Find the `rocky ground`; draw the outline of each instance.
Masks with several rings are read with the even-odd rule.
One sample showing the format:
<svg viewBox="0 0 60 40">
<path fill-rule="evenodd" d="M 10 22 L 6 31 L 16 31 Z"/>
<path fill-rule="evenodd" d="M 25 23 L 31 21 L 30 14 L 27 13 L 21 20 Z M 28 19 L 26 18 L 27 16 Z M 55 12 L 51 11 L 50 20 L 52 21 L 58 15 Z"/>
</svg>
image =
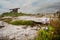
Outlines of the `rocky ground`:
<svg viewBox="0 0 60 40">
<path fill-rule="evenodd" d="M 37 27 L 24 26 L 20 25 L 22 26 L 11 25 L 11 24 L 4 23 L 4 26 L 6 27 L 0 28 L 0 40 L 4 39 L 5 40 L 5 39 L 8 40 L 33 40 L 36 35 L 37 29 L 36 31 Z"/>
<path fill-rule="evenodd" d="M 24 25 L 16 26 L 16 25 L 12 25 L 4 22 L 3 21 L 4 27 L 0 28 L 0 40 L 33 40 L 37 34 L 37 31 L 39 28 L 37 26 L 31 27 L 30 26 L 26 26 L 25 25 L 23 26 Z M 41 22 L 47 22 L 45 21 L 45 18 L 36 18 L 36 17 L 31 17 L 31 16 L 20 16 L 20 17 L 18 17 L 17 19 L 13 18 L 13 21 L 18 19 L 18 20 L 33 20 L 39 22 L 41 21 Z M 48 19 L 48 18 L 47 18 Z M 49 20 L 48 20 L 49 21 Z M 1 24 L 1 23 L 0 23 Z"/>
</svg>

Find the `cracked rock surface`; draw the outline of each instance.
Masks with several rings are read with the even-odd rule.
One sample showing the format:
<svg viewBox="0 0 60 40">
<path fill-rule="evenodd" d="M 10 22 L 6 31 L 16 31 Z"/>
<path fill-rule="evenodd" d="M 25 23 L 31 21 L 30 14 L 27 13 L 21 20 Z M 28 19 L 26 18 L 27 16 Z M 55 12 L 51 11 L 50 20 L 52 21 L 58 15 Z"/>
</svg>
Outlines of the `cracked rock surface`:
<svg viewBox="0 0 60 40">
<path fill-rule="evenodd" d="M 11 24 L 4 23 L 4 26 L 6 27 L 1 28 L 0 31 L 0 40 L 3 40 L 1 39 L 6 40 L 33 40 L 36 35 L 37 30 L 36 29 L 35 31 L 36 27 L 24 26 L 20 25 L 22 26 L 11 25 Z M 27 28 L 24 28 L 25 27 Z"/>
</svg>

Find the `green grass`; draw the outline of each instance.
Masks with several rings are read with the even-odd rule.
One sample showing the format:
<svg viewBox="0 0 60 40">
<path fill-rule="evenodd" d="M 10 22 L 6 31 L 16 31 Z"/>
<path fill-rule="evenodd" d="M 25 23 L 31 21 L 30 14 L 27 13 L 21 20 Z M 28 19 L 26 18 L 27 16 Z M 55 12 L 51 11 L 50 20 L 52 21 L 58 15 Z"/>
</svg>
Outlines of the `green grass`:
<svg viewBox="0 0 60 40">
<path fill-rule="evenodd" d="M 15 25 L 31 25 L 35 24 L 31 21 L 21 20 L 16 20 L 18 21 L 14 21 L 10 22 L 10 24 Z"/>
<path fill-rule="evenodd" d="M 7 12 L 5 13 L 4 13 L 1 15 L 2 17 L 7 16 L 17 17 L 18 16 L 28 16 L 30 14 L 20 13 L 13 13 Z"/>
<path fill-rule="evenodd" d="M 52 32 L 54 30 L 49 24 L 48 29 L 48 30 L 43 29 L 42 31 L 42 29 L 38 30 L 37 35 L 34 40 L 51 40 L 53 36 L 51 35 L 53 35 Z"/>
<path fill-rule="evenodd" d="M 12 19 L 10 18 L 4 18 L 3 21 L 13 25 L 30 25 L 30 26 L 34 24 L 34 22 L 30 20 L 20 20 L 12 21 Z"/>
<path fill-rule="evenodd" d="M 10 18 L 4 18 L 3 21 L 9 23 L 13 20 Z"/>
</svg>

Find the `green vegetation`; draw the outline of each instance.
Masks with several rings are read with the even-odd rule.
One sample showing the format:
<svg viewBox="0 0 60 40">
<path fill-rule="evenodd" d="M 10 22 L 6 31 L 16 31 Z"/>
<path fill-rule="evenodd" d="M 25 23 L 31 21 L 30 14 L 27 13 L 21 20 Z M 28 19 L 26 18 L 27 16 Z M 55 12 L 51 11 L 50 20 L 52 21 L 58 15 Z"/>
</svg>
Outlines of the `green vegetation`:
<svg viewBox="0 0 60 40">
<path fill-rule="evenodd" d="M 31 21 L 21 20 L 18 20 L 10 22 L 10 24 L 17 25 L 31 25 L 35 24 Z"/>
<path fill-rule="evenodd" d="M 20 13 L 15 13 L 7 12 L 5 13 L 4 13 L 1 15 L 2 17 L 7 16 L 17 17 L 18 16 L 28 16 L 30 14 Z"/>
<path fill-rule="evenodd" d="M 55 15 L 58 15 L 58 19 L 56 20 L 51 20 L 49 25 L 50 25 L 52 26 L 48 26 L 48 30 L 44 30 L 46 29 L 42 30 L 41 29 L 39 30 L 38 31 L 37 35 L 34 40 L 60 40 L 60 12 L 59 12 Z"/>
<path fill-rule="evenodd" d="M 12 21 L 12 18 L 5 18 L 1 20 L 3 20 L 3 21 L 13 25 L 27 25 L 34 26 L 34 22 L 30 20 L 18 20 Z"/>
<path fill-rule="evenodd" d="M 6 18 L 2 20 L 5 22 L 9 23 L 13 20 L 11 18 Z"/>
<path fill-rule="evenodd" d="M 44 29 L 42 30 L 43 29 L 38 30 L 37 35 L 34 40 L 52 40 L 53 34 L 54 33 L 52 33 L 54 29 L 50 26 L 48 26 L 48 30 Z"/>
<path fill-rule="evenodd" d="M 52 21 L 52 19 L 50 25 L 52 26 L 48 26 L 48 30 L 44 30 L 46 29 L 42 30 L 40 30 L 42 29 L 38 30 L 37 35 L 34 40 L 60 40 L 60 21 L 58 20 L 56 20 Z"/>
<path fill-rule="evenodd" d="M 60 40 L 60 20 L 53 20 L 55 21 L 51 21 L 52 28 L 53 26 L 55 28 L 54 32 L 54 36 L 53 40 Z"/>
</svg>

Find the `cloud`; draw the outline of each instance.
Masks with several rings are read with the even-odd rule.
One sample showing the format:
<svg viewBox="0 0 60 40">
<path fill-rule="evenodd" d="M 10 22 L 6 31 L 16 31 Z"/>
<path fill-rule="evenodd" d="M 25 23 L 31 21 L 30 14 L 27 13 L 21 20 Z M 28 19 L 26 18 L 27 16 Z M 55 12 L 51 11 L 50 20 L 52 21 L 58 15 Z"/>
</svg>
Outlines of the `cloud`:
<svg viewBox="0 0 60 40">
<path fill-rule="evenodd" d="M 47 6 L 45 6 L 42 8 L 37 9 L 36 12 L 54 12 L 58 10 L 60 10 L 60 2 L 56 2 L 56 3 L 51 4 Z"/>
<path fill-rule="evenodd" d="M 59 9 L 60 8 L 59 3 L 60 5 L 60 0 L 0 0 L 0 12 L 5 12 L 10 10 L 8 9 L 15 8 L 19 7 L 20 8 L 19 12 L 20 11 L 27 13 L 33 13 L 42 12 L 47 10 L 52 11 L 56 9 L 56 8 Z"/>
</svg>

